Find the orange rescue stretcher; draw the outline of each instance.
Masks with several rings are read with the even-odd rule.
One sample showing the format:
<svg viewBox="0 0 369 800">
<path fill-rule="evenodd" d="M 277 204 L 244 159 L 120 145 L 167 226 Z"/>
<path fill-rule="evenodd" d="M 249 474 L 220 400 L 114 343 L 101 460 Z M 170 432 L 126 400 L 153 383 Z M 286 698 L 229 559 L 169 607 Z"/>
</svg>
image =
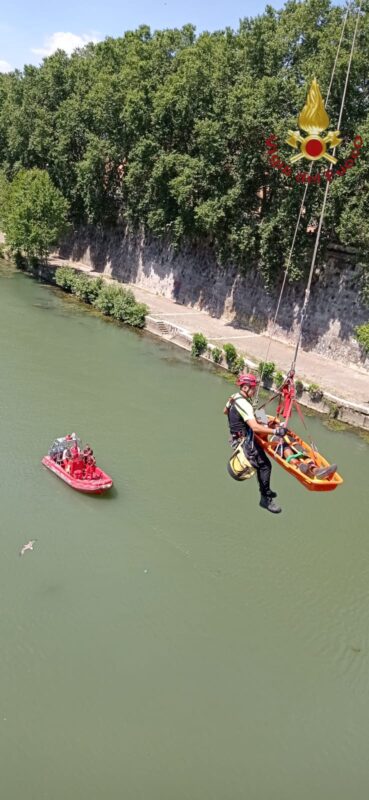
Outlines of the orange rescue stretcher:
<svg viewBox="0 0 369 800">
<path fill-rule="evenodd" d="M 261 446 L 268 456 L 275 460 L 278 464 L 310 491 L 323 492 L 332 491 L 344 482 L 342 478 L 336 471 L 329 479 L 319 479 L 315 477 L 310 477 L 303 473 L 298 467 L 298 461 L 294 462 L 288 462 L 277 452 L 280 444 L 278 440 L 271 441 L 264 437 L 255 433 L 254 436 L 257 443 Z M 329 462 L 309 444 L 302 439 L 293 431 L 287 428 L 286 435 L 292 439 L 294 443 L 301 445 L 301 448 L 306 452 L 306 456 L 312 460 L 319 467 L 324 467 L 329 466 Z M 281 425 L 285 425 L 283 421 L 280 422 L 276 417 L 269 415 L 267 419 Z"/>
</svg>

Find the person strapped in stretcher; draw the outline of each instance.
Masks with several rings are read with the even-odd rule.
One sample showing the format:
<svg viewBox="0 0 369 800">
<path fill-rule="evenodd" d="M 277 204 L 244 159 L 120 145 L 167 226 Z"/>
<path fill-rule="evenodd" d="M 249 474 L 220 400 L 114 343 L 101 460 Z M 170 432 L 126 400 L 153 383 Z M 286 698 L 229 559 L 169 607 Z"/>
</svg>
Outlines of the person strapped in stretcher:
<svg viewBox="0 0 369 800">
<path fill-rule="evenodd" d="M 333 476 L 337 470 L 337 464 L 328 465 L 325 467 L 318 467 L 304 447 L 290 430 L 280 424 L 269 441 L 277 443 L 275 450 L 276 454 L 283 458 L 287 463 L 291 463 L 309 478 L 315 478 L 319 480 L 327 479 Z M 256 416 L 260 422 L 265 421 L 260 417 L 264 415 L 267 420 L 265 413 L 259 410 L 256 414 Z"/>
</svg>

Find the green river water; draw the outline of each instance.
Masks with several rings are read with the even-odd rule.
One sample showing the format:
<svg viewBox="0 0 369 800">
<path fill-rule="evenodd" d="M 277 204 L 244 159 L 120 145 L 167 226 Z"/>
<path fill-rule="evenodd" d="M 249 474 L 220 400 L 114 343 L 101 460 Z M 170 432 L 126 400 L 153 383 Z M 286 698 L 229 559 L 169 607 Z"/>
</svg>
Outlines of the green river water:
<svg viewBox="0 0 369 800">
<path fill-rule="evenodd" d="M 6 800 L 302 800 L 363 800 L 369 793 L 369 607 L 368 444 L 354 433 L 333 433 L 314 417 L 308 421 L 321 450 L 338 464 L 346 483 L 333 494 L 312 495 L 275 465 L 272 486 L 277 490 L 284 513 L 276 517 L 259 508 L 256 480 L 239 485 L 229 478 L 225 465 L 230 453 L 223 406 L 231 390 L 225 379 L 172 346 L 112 324 L 55 291 L 3 265 L 0 276 L 1 425 L 0 700 L 1 796 Z M 113 477 L 115 487 L 108 497 L 85 497 L 66 486 L 40 464 L 53 438 L 74 430 L 93 446 L 99 464 Z M 18 558 L 21 545 L 36 537 L 35 551 Z"/>
</svg>

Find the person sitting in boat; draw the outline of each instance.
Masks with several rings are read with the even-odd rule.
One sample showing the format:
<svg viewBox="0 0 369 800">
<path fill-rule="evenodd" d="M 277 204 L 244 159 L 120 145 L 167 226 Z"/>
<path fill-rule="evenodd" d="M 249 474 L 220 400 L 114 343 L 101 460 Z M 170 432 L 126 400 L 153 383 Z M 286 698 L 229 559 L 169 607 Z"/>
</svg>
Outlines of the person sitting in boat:
<svg viewBox="0 0 369 800">
<path fill-rule="evenodd" d="M 95 475 L 95 470 L 96 462 L 91 449 L 91 455 L 87 455 L 86 461 L 84 477 L 86 480 L 90 480 L 94 479 Z"/>
<path fill-rule="evenodd" d="M 63 455 L 63 451 L 54 447 L 49 453 L 51 459 L 56 463 L 60 465 L 62 463 Z"/>
<path fill-rule="evenodd" d="M 74 477 L 78 479 L 82 479 L 84 474 L 85 466 L 85 462 L 83 458 L 81 453 L 77 450 L 77 454 L 74 456 L 72 452 L 72 468 L 71 473 Z"/>
<path fill-rule="evenodd" d="M 64 436 L 64 439 L 65 443 L 68 443 L 64 450 L 62 454 L 62 465 L 66 471 L 70 471 L 67 467 L 72 458 L 71 449 L 71 448 L 73 444 L 73 438 L 71 434 Z"/>
<path fill-rule="evenodd" d="M 75 441 L 70 449 L 70 451 L 72 458 L 72 459 L 76 459 L 80 455 L 78 446 L 76 442 Z"/>
<path fill-rule="evenodd" d="M 82 452 L 82 455 L 86 463 L 87 463 L 87 459 L 93 456 L 93 451 L 89 444 L 86 444 Z"/>
<path fill-rule="evenodd" d="M 65 448 L 62 454 L 62 463 L 64 467 L 64 469 L 71 459 L 71 452 L 69 448 Z"/>
<path fill-rule="evenodd" d="M 72 446 L 65 449 L 63 453 L 63 466 L 66 472 L 72 476 L 78 478 L 82 478 L 84 467 L 84 462 L 81 456 L 78 446 L 75 441 Z M 66 437 L 68 439 L 72 437 Z"/>
<path fill-rule="evenodd" d="M 291 463 L 308 477 L 322 480 L 331 478 L 337 470 L 337 464 L 328 465 L 325 467 L 318 467 L 301 444 L 288 429 L 280 425 L 280 423 L 276 423 L 278 426 L 278 433 L 269 440 L 278 442 L 276 449 L 276 453 L 281 457 L 287 461 L 287 463 Z"/>
<path fill-rule="evenodd" d="M 93 451 L 89 444 L 86 444 L 81 454 L 81 457 L 83 461 L 84 469 L 84 479 L 91 480 L 93 475 L 94 467 L 96 463 L 93 453 Z"/>
<path fill-rule="evenodd" d="M 65 436 L 64 440 L 67 444 L 66 448 L 64 452 L 68 451 L 70 457 L 74 458 L 79 455 L 79 450 L 77 438 L 76 433 L 73 433 Z M 63 456 L 64 459 L 64 453 Z"/>
</svg>

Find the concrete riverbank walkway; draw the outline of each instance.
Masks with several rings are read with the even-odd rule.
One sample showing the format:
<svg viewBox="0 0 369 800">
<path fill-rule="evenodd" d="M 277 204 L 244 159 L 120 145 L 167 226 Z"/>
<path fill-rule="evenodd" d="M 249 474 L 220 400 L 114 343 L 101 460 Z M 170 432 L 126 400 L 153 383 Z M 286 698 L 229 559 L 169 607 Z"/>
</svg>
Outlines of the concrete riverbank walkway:
<svg viewBox="0 0 369 800">
<path fill-rule="evenodd" d="M 207 312 L 178 304 L 174 300 L 154 294 L 136 285 L 124 284 L 127 288 L 131 288 L 137 300 L 147 305 L 152 316 L 183 328 L 190 334 L 202 332 L 210 342 L 220 347 L 227 343 L 233 343 L 240 353 L 251 360 L 257 362 L 265 359 L 269 337 L 225 322 L 212 316 Z M 368 413 L 369 407 L 369 374 L 364 368 L 353 364 L 334 361 L 313 352 L 300 349 L 296 373 L 297 377 L 308 383 L 316 383 L 325 391 L 349 402 L 361 405 Z M 287 372 L 290 367 L 294 351 L 294 345 L 284 341 L 274 339 L 271 345 L 268 360 L 275 362 L 278 369 Z M 69 265 L 97 278 L 101 273 L 95 272 L 83 263 L 68 261 L 55 256 L 50 256 L 48 265 L 56 267 Z M 120 284 L 103 274 L 104 279 L 108 282 Z"/>
</svg>

